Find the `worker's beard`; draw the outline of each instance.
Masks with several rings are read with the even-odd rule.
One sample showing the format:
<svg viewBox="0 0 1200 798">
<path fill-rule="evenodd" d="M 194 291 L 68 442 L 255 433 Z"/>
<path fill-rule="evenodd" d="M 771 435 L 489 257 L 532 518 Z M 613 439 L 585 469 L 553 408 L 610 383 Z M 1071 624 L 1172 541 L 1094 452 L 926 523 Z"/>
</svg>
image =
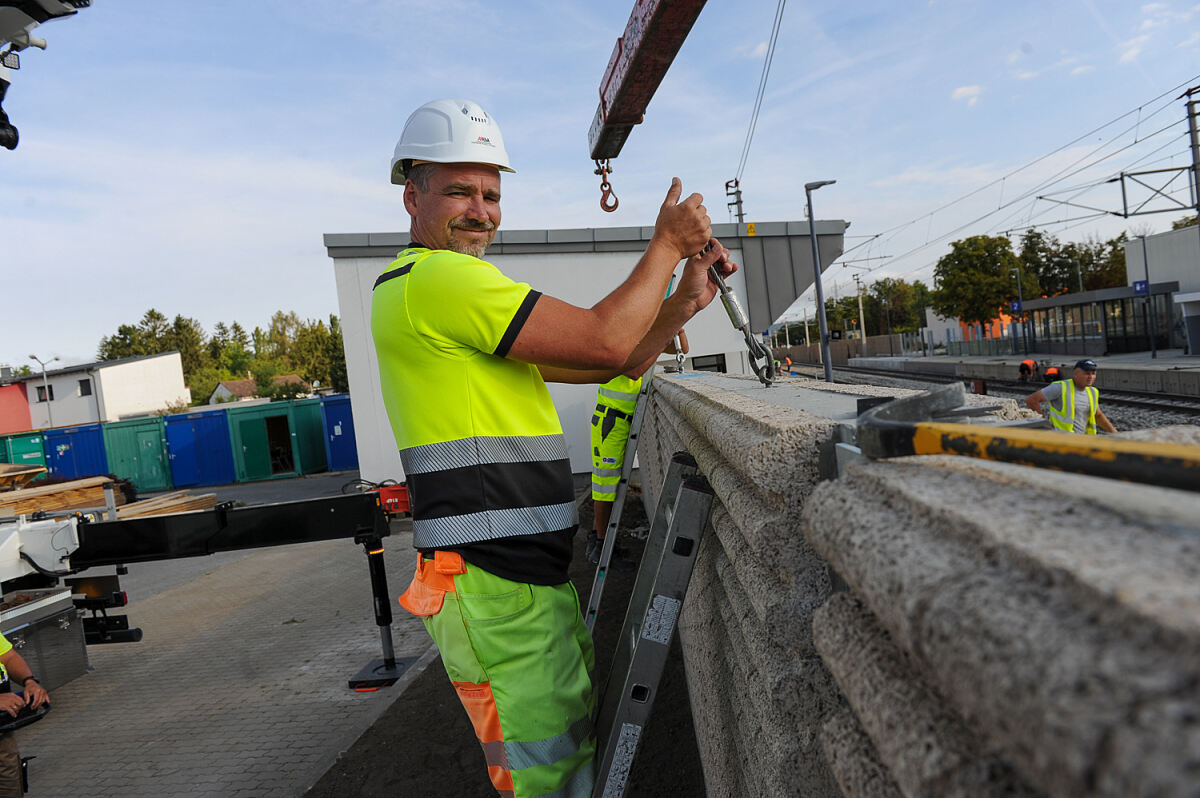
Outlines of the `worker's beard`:
<svg viewBox="0 0 1200 798">
<path fill-rule="evenodd" d="M 466 254 L 481 259 L 494 239 L 496 225 L 490 222 L 477 223 L 465 222 L 451 223 L 448 239 L 448 249 L 462 254 Z M 473 236 L 458 237 L 457 230 L 479 231 L 491 233 L 484 239 Z"/>
</svg>

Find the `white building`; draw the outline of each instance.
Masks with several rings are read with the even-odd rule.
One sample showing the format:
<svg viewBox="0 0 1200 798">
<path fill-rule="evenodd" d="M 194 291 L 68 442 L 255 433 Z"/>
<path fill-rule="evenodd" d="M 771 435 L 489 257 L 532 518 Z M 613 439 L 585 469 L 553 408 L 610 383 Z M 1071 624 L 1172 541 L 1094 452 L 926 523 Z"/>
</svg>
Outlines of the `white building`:
<svg viewBox="0 0 1200 798">
<path fill-rule="evenodd" d="M 173 351 L 167 353 L 100 362 L 49 370 L 18 379 L 25 383 L 29 403 L 32 429 L 41 429 L 107 421 L 148 414 L 162 410 L 169 405 L 190 404 L 191 395 L 184 382 L 180 353 Z"/>
<path fill-rule="evenodd" d="M 325 234 L 324 241 L 334 265 L 361 475 L 367 480 L 403 479 L 403 472 L 381 395 L 376 357 L 369 326 L 372 287 L 376 279 L 409 241 L 408 233 Z M 653 226 L 546 230 L 500 230 L 485 258 L 510 277 L 560 299 L 586 308 L 596 303 L 628 276 L 651 238 Z M 715 233 L 742 268 L 728 281 L 744 305 L 754 331 L 761 335 L 812 283 L 814 275 L 808 221 L 713 225 Z M 719 299 L 686 326 L 691 351 L 686 368 L 751 374 L 743 336 L 733 328 Z M 596 396 L 596 386 L 552 384 L 549 388 L 565 431 L 573 472 L 591 471 L 589 423 Z M 846 221 L 815 222 L 823 270 L 842 253 Z"/>
<path fill-rule="evenodd" d="M 1189 342 L 1188 353 L 1195 355 L 1200 347 L 1200 228 L 1194 225 L 1128 241 L 1124 244 L 1128 285 L 1132 286 L 1147 280 L 1152 284 L 1178 282 L 1178 288 L 1173 297 L 1172 318 L 1164 322 L 1173 326 L 1175 315 L 1182 316 L 1185 336 Z"/>
</svg>

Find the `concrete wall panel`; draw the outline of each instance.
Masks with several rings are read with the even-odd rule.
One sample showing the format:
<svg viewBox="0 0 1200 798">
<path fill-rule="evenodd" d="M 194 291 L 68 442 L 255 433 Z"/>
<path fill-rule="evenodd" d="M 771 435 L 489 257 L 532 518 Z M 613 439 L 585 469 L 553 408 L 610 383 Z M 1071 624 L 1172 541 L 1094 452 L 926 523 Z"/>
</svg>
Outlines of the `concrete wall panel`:
<svg viewBox="0 0 1200 798">
<path fill-rule="evenodd" d="M 837 479 L 818 482 L 820 451 L 854 393 L 877 396 L 881 389 L 839 385 L 815 391 L 787 379 L 770 390 L 748 389 L 746 379 L 686 374 L 657 380 L 639 446 L 645 499 L 652 509 L 671 452 L 689 450 L 718 495 L 678 627 L 709 795 L 1104 796 L 1194 796 L 1200 770 L 1200 511 L 1200 495 L 965 458 L 927 457 L 855 464 Z M 1144 438 L 1195 445 L 1200 432 L 1179 426 Z M 831 568 L 850 591 L 832 594 Z"/>
</svg>

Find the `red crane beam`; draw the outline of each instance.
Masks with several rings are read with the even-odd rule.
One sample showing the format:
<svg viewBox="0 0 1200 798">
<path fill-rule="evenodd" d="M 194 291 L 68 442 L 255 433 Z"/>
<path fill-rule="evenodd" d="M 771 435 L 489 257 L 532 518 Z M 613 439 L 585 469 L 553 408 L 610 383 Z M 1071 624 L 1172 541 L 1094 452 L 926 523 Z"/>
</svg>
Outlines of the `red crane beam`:
<svg viewBox="0 0 1200 798">
<path fill-rule="evenodd" d="M 600 86 L 600 102 L 589 133 L 589 141 L 592 160 L 601 161 L 618 156 L 634 125 L 642 123 L 648 105 L 705 4 L 705 0 L 637 0 L 622 36 L 618 38 Z"/>
</svg>

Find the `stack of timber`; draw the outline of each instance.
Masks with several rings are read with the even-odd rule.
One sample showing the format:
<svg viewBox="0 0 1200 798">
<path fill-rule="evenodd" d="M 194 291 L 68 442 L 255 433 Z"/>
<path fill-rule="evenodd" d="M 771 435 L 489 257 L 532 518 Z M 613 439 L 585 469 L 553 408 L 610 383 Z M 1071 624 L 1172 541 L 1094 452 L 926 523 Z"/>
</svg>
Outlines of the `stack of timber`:
<svg viewBox="0 0 1200 798">
<path fill-rule="evenodd" d="M 39 465 L 4 464 L 0 464 L 0 491 L 19 489 L 39 475 L 45 473 L 47 469 Z"/>
<path fill-rule="evenodd" d="M 122 519 L 155 515 L 163 515 L 200 510 L 212 509 L 217 503 L 216 494 L 207 494 L 195 495 L 182 491 L 162 495 L 128 504 L 118 510 L 118 518 Z"/>
<path fill-rule="evenodd" d="M 30 514 L 39 511 L 49 512 L 79 510 L 102 507 L 106 504 L 104 487 L 113 483 L 112 479 L 100 476 L 60 483 L 4 492 L 0 492 L 0 515 L 17 515 Z M 125 500 L 120 491 L 115 491 L 116 505 L 124 504 Z"/>
</svg>

